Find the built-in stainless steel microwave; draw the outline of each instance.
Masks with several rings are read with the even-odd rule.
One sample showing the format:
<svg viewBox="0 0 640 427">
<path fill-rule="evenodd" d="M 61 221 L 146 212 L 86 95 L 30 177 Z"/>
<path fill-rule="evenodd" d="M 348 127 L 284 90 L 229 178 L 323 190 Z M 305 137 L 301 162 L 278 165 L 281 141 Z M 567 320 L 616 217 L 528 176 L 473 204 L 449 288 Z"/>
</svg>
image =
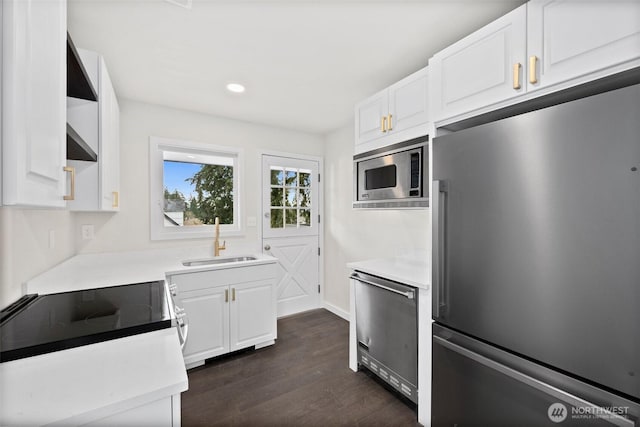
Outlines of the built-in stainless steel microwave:
<svg viewBox="0 0 640 427">
<path fill-rule="evenodd" d="M 354 208 L 417 208 L 429 206 L 428 172 L 428 136 L 427 136 L 354 156 Z"/>
</svg>

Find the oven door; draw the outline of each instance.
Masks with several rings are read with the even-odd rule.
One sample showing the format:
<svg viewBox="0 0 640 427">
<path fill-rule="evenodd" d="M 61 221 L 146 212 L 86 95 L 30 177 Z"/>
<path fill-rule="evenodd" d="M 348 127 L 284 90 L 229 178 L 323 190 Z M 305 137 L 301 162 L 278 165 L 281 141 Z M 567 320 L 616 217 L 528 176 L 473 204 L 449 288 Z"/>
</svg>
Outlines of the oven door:
<svg viewBox="0 0 640 427">
<path fill-rule="evenodd" d="M 184 349 L 187 341 L 189 327 L 188 320 L 185 310 L 176 303 L 177 293 L 177 286 L 174 284 L 168 284 L 165 280 L 165 290 L 169 296 L 168 300 L 171 317 L 175 319 L 175 327 L 177 328 L 178 336 L 180 341 L 181 349 Z"/>
</svg>

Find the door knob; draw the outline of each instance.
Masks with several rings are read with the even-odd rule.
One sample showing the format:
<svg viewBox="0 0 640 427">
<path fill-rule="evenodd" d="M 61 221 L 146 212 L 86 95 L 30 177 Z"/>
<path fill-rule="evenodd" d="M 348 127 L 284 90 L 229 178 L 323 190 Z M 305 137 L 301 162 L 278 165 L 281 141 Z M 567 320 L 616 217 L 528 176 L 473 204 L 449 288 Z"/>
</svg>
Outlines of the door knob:
<svg viewBox="0 0 640 427">
<path fill-rule="evenodd" d="M 270 244 L 269 246 L 268 244 L 264 246 L 264 250 L 269 251 L 271 249 Z"/>
<path fill-rule="evenodd" d="M 271 217 L 270 216 L 270 214 L 271 213 L 268 212 L 264 213 L 264 217 L 267 218 Z"/>
</svg>

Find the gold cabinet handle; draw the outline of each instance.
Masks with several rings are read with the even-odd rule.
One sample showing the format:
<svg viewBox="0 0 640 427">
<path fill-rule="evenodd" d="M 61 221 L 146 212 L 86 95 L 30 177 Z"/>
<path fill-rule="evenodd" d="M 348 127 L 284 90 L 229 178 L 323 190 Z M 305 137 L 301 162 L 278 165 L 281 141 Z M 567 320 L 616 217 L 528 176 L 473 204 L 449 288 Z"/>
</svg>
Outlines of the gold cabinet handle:
<svg viewBox="0 0 640 427">
<path fill-rule="evenodd" d="M 538 82 L 536 74 L 537 56 L 531 56 L 529 59 L 529 82 L 533 84 L 534 84 Z"/>
<path fill-rule="evenodd" d="M 386 132 L 387 130 L 387 117 L 385 116 L 381 118 L 381 126 L 380 128 L 381 132 Z"/>
<path fill-rule="evenodd" d="M 388 117 L 388 131 L 390 131 L 393 129 L 392 120 L 392 116 L 393 118 L 392 114 L 389 114 Z"/>
<path fill-rule="evenodd" d="M 120 192 L 114 191 L 112 193 L 112 207 L 115 208 L 119 207 L 119 193 Z"/>
<path fill-rule="evenodd" d="M 229 298 L 227 297 L 229 297 L 229 293 L 228 289 L 225 289 L 225 303 L 228 302 Z"/>
<path fill-rule="evenodd" d="M 236 299 L 236 292 L 235 288 L 232 288 L 232 301 L 235 301 Z"/>
<path fill-rule="evenodd" d="M 513 67 L 513 89 L 516 90 L 521 89 L 520 76 L 521 65 L 520 63 L 516 63 Z"/>
<path fill-rule="evenodd" d="M 70 201 L 75 199 L 75 168 L 66 166 L 62 168 L 64 172 L 69 172 L 70 174 L 71 179 L 70 188 L 70 193 L 69 195 L 65 195 L 64 194 L 63 199 L 67 201 Z"/>
</svg>

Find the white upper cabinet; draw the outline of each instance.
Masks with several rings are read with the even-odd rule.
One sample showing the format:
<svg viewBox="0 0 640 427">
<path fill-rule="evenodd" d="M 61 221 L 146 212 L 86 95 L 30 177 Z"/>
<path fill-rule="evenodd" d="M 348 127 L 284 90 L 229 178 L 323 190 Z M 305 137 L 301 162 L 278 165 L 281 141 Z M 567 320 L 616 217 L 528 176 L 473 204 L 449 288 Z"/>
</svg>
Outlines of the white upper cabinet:
<svg viewBox="0 0 640 427">
<path fill-rule="evenodd" d="M 524 72 L 524 64 L 526 57 L 526 6 L 523 5 L 456 43 L 439 52 L 430 60 L 432 105 L 434 121 L 453 116 L 517 96 L 525 91 Z"/>
<path fill-rule="evenodd" d="M 387 118 L 389 112 L 388 99 L 388 90 L 386 89 L 357 104 L 355 112 L 356 116 L 356 146 L 381 138 L 386 135 L 384 122 Z"/>
<path fill-rule="evenodd" d="M 528 3 L 528 53 L 532 68 L 529 72 L 528 89 L 532 90 L 564 82 L 579 77 L 609 69 L 608 75 L 619 70 L 614 67 L 628 68 L 623 65 L 640 57 L 640 2 L 628 0 L 618 1 L 533 0 Z M 529 82 L 530 78 L 537 83 Z"/>
<path fill-rule="evenodd" d="M 640 2 L 628 0 L 611 1 L 599 0 L 532 0 L 437 54 L 428 62 L 431 70 L 432 117 L 437 127 L 536 97 L 640 66 Z"/>
<path fill-rule="evenodd" d="M 67 98 L 67 122 L 93 151 L 97 152 L 97 162 L 78 160 L 71 160 L 67 162 L 76 170 L 75 191 L 75 199 L 68 202 L 69 209 L 76 211 L 119 211 L 119 109 L 117 100 L 103 57 L 96 53 L 78 48 L 78 53 L 89 78 L 93 86 L 97 90 L 98 102 L 70 97 Z"/>
<path fill-rule="evenodd" d="M 428 87 L 428 72 L 426 67 L 356 105 L 355 112 L 355 135 L 356 139 L 355 152 L 357 154 L 425 135 L 428 131 L 429 116 L 427 91 Z"/>
<path fill-rule="evenodd" d="M 16 0 L 2 0 L 2 204 L 7 205 L 50 207 L 65 207 L 66 180 L 63 168 L 66 163 L 66 39 L 66 1 Z"/>
</svg>

